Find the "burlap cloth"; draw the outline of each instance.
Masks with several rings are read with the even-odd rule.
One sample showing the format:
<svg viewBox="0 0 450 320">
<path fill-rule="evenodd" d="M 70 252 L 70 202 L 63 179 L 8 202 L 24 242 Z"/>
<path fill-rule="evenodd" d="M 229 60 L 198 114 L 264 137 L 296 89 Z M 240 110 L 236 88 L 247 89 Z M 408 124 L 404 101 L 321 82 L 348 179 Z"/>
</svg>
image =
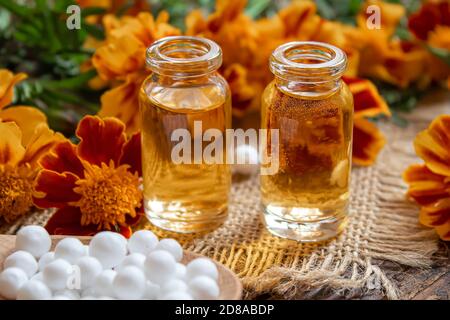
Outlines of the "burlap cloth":
<svg viewBox="0 0 450 320">
<path fill-rule="evenodd" d="M 257 177 L 235 179 L 232 191 L 229 219 L 222 227 L 209 234 L 190 236 L 172 234 L 158 230 L 146 223 L 140 226 L 154 230 L 162 237 L 173 237 L 181 241 L 186 249 L 207 255 L 234 270 L 242 280 L 246 291 L 245 298 L 252 298 L 264 295 L 281 298 L 308 298 L 324 288 L 342 293 L 353 290 L 368 291 L 373 290 L 382 291 L 388 299 L 401 298 L 402 294 L 378 265 L 379 260 L 387 260 L 414 267 L 426 267 L 430 265 L 432 256 L 438 247 L 438 240 L 434 231 L 418 225 L 418 207 L 405 199 L 406 187 L 401 178 L 402 173 L 410 163 L 419 162 L 412 147 L 412 142 L 417 132 L 424 129 L 437 114 L 450 113 L 449 96 L 445 93 L 433 95 L 432 101 L 425 100 L 420 108 L 408 116 L 409 124 L 405 129 L 388 122 L 379 124 L 387 137 L 388 143 L 374 165 L 366 168 L 354 168 L 352 175 L 352 195 L 349 224 L 346 230 L 337 238 L 326 243 L 316 244 L 301 244 L 271 236 L 264 228 L 259 219 L 260 207 L 259 185 Z M 15 233 L 21 225 L 33 223 L 42 224 L 48 219 L 49 212 L 31 214 L 12 225 L 0 225 L 0 233 Z"/>
</svg>

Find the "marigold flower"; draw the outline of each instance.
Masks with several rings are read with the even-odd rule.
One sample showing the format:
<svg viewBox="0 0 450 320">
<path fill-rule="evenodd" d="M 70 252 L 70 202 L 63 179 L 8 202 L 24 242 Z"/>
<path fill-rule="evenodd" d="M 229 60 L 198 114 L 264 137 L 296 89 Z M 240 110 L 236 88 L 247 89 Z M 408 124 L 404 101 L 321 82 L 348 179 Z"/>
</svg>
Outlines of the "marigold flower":
<svg viewBox="0 0 450 320">
<path fill-rule="evenodd" d="M 414 142 L 416 153 L 424 160 L 425 164 L 416 164 L 411 166 L 405 171 L 403 176 L 405 181 L 409 184 L 407 195 L 420 205 L 421 209 L 419 219 L 423 225 L 434 228 L 441 238 L 446 241 L 450 240 L 450 115 L 441 115 L 434 120 L 427 129 L 419 133 Z"/>
<path fill-rule="evenodd" d="M 0 72 L 0 184 L 0 217 L 7 222 L 11 222 L 27 213 L 33 205 L 32 197 L 35 178 L 40 169 L 38 161 L 56 142 L 65 139 L 62 135 L 54 132 L 48 128 L 47 120 L 44 114 L 36 108 L 25 106 L 11 106 L 4 108 L 12 103 L 14 85 L 27 77 L 24 73 L 15 74 L 3 68 Z"/>
<path fill-rule="evenodd" d="M 142 196 L 140 189 L 141 163 L 140 134 L 136 133 L 127 139 L 124 123 L 115 118 L 108 118 L 102 119 L 96 116 L 86 116 L 79 123 L 76 134 L 80 140 L 79 144 L 75 145 L 68 141 L 60 142 L 45 156 L 41 159 L 40 163 L 43 168 L 36 180 L 34 199 L 35 205 L 42 208 L 58 208 L 46 225 L 47 230 L 52 234 L 91 235 L 102 230 L 114 230 L 128 236 L 131 232 L 130 226 L 138 222 L 141 216 Z"/>
</svg>

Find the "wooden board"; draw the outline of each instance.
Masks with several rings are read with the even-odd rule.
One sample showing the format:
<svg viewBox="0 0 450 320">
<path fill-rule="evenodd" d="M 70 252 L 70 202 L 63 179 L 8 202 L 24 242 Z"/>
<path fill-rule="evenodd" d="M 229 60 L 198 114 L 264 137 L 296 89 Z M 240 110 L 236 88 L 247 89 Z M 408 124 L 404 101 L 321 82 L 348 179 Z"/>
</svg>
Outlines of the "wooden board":
<svg viewBox="0 0 450 320">
<path fill-rule="evenodd" d="M 242 290 L 243 290 L 241 282 L 233 272 L 221 264 L 213 260 L 218 269 L 219 273 L 220 300 L 238 300 L 242 298 Z M 5 235 L 0 235 L 0 269 L 2 269 L 4 260 L 14 251 L 15 243 L 15 236 Z M 201 255 L 184 251 L 183 264 L 185 264 L 192 260 L 201 256 Z M 54 236 L 52 250 L 58 241 L 65 237 L 59 236 Z M 91 237 L 78 237 L 83 243 L 87 244 Z"/>
</svg>

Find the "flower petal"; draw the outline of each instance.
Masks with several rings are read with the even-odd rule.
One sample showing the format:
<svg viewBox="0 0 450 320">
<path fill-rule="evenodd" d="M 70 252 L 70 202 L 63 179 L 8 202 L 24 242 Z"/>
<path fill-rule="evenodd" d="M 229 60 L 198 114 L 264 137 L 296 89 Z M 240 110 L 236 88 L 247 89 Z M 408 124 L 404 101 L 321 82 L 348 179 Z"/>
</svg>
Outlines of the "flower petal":
<svg viewBox="0 0 450 320">
<path fill-rule="evenodd" d="M 28 77 L 23 73 L 19 73 L 14 75 L 13 73 L 6 69 L 0 69 L 0 109 L 10 104 L 11 104 L 13 98 L 14 92 L 14 86 L 19 82 Z"/>
<path fill-rule="evenodd" d="M 128 169 L 133 173 L 137 171 L 139 176 L 142 176 L 142 169 L 141 146 L 141 133 L 136 133 L 124 144 L 122 156 L 120 160 L 120 164 L 128 164 L 132 168 Z"/>
<path fill-rule="evenodd" d="M 450 115 L 441 115 L 432 122 L 429 128 L 419 133 L 414 142 L 416 152 L 425 162 L 428 168 L 435 173 L 446 176 L 450 176 Z"/>
<path fill-rule="evenodd" d="M 404 172 L 403 176 L 404 180 L 409 184 L 408 195 L 414 199 L 419 205 L 428 205 L 433 203 L 438 200 L 449 196 L 446 185 L 444 181 L 445 177 L 436 174 L 431 171 L 424 165 L 412 165 Z"/>
<path fill-rule="evenodd" d="M 0 121 L 7 122 L 11 121 L 16 123 L 22 132 L 22 145 L 27 146 L 36 129 L 39 124 L 47 124 L 47 119 L 44 113 L 34 107 L 24 106 L 14 106 L 0 111 Z"/>
<path fill-rule="evenodd" d="M 14 165 L 18 163 L 23 157 L 25 153 L 25 148 L 21 145 L 22 136 L 21 132 L 19 128 L 15 123 L 11 122 L 0 122 L 0 164 L 9 164 Z"/>
<path fill-rule="evenodd" d="M 382 114 L 388 116 L 392 116 L 388 106 L 385 101 L 379 93 L 376 87 L 371 81 L 364 79 L 353 77 L 343 77 L 344 82 L 347 84 L 353 96 L 354 102 L 354 117 L 373 117 Z"/>
<path fill-rule="evenodd" d="M 65 141 L 57 144 L 54 147 L 49 153 L 40 160 L 40 164 L 43 168 L 60 173 L 69 172 L 74 174 L 80 178 L 84 177 L 84 169 L 83 165 L 81 161 L 78 157 L 76 153 L 76 146 L 69 141 Z"/>
<path fill-rule="evenodd" d="M 426 226 L 435 228 L 438 233 L 443 240 L 450 240 L 450 197 L 448 197 L 435 202 L 434 204 L 422 207 L 419 218 L 421 223 Z"/>
<path fill-rule="evenodd" d="M 57 143 L 65 140 L 64 136 L 60 133 L 56 133 L 52 130 L 48 128 L 47 124 L 42 123 L 37 126 L 26 147 L 26 151 L 21 163 L 29 163 L 33 167 L 37 167 L 39 164 L 39 160 Z"/>
<path fill-rule="evenodd" d="M 370 165 L 374 162 L 378 154 L 384 145 L 385 143 L 385 138 L 379 130 L 374 124 L 367 120 L 363 118 L 356 118 L 354 123 L 353 134 L 353 162 L 356 164 L 365 166 Z"/>
<path fill-rule="evenodd" d="M 95 225 L 83 226 L 82 227 L 80 223 L 81 219 L 81 213 L 78 207 L 66 206 L 57 210 L 48 221 L 45 227 L 48 232 L 53 235 L 72 235 L 87 236 L 91 236 L 95 234 L 99 231 Z"/>
<path fill-rule="evenodd" d="M 69 172 L 59 173 L 45 169 L 42 169 L 38 175 L 36 180 L 35 193 L 33 200 L 35 205 L 41 208 L 50 208 L 54 207 L 61 208 L 66 207 L 68 202 L 75 202 L 79 200 L 81 196 L 73 191 L 76 186 L 76 181 L 78 181 L 78 177 Z"/>
<path fill-rule="evenodd" d="M 125 128 L 124 124 L 119 120 L 115 118 L 108 118 L 102 119 L 96 116 L 86 116 L 79 123 L 76 133 L 81 140 L 77 147 L 77 151 L 80 158 L 87 161 L 92 164 L 100 166 L 102 163 L 109 164 L 111 160 L 117 164 L 121 156 L 123 146 L 126 141 Z"/>
</svg>

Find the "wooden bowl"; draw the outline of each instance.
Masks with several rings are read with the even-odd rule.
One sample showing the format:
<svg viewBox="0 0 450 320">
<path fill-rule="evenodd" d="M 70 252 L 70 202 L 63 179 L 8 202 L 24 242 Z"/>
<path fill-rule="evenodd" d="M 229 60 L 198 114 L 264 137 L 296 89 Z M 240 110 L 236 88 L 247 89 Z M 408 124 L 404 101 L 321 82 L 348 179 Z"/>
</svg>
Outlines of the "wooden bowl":
<svg viewBox="0 0 450 320">
<path fill-rule="evenodd" d="M 216 264 L 219 274 L 219 279 L 220 295 L 219 300 L 238 300 L 242 298 L 242 284 L 236 275 L 230 270 L 221 264 L 213 260 L 212 261 Z M 14 252 L 15 244 L 15 236 L 5 235 L 0 235 L 0 270 L 3 270 L 3 262 L 10 254 Z M 185 251 L 182 263 L 187 264 L 189 261 L 202 256 L 198 254 Z M 52 249 L 64 236 L 52 236 Z M 90 242 L 90 237 L 76 237 L 86 244 Z M 2 298 L 0 295 L 0 301 Z"/>
</svg>

